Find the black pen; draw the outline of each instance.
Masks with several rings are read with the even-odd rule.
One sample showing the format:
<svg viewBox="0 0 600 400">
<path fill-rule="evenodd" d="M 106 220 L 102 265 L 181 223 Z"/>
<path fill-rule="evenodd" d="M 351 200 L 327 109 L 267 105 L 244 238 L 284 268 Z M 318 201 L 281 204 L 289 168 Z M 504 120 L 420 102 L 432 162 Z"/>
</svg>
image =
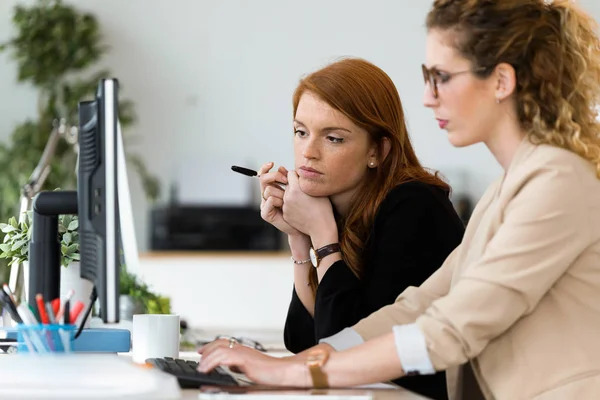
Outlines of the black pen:
<svg viewBox="0 0 600 400">
<path fill-rule="evenodd" d="M 2 304 L 7 310 L 11 316 L 14 321 L 18 323 L 23 323 L 22 319 L 18 313 L 16 306 L 13 302 L 9 295 L 5 292 L 0 290 L 0 301 Z"/>
<path fill-rule="evenodd" d="M 64 325 L 68 325 L 71 323 L 70 318 L 70 300 L 66 300 L 64 304 L 63 323 Z"/>
<path fill-rule="evenodd" d="M 257 171 L 247 168 L 233 165 L 231 168 L 233 171 L 251 177 L 260 178 L 260 176 Z M 280 182 L 276 182 L 276 183 L 281 189 L 285 190 L 286 185 L 285 184 Z"/>
<path fill-rule="evenodd" d="M 233 171 L 250 177 L 254 177 L 259 178 L 260 176 L 257 171 L 247 168 L 233 165 L 231 168 Z"/>
</svg>

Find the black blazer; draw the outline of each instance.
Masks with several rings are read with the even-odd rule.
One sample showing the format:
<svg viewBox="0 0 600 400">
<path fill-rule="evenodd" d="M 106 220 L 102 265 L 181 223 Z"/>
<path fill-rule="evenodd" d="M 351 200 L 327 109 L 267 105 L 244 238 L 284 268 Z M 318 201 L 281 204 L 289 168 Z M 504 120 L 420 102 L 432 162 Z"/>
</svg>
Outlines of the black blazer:
<svg viewBox="0 0 600 400">
<path fill-rule="evenodd" d="M 440 188 L 420 182 L 414 181 L 396 186 L 381 203 L 364 250 L 364 278 L 359 281 L 343 261 L 338 261 L 331 266 L 322 279 L 316 292 L 314 319 L 309 314 L 293 289 L 284 330 L 284 340 L 287 349 L 295 354 L 317 344 L 320 339 L 333 335 L 383 307 L 394 302 L 397 296 L 409 286 L 419 286 L 440 267 L 446 258 L 462 240 L 464 227 L 445 191 Z M 445 373 L 439 372 L 433 375 L 413 376 L 399 379 L 394 382 L 413 391 L 434 399 L 447 399 Z"/>
</svg>

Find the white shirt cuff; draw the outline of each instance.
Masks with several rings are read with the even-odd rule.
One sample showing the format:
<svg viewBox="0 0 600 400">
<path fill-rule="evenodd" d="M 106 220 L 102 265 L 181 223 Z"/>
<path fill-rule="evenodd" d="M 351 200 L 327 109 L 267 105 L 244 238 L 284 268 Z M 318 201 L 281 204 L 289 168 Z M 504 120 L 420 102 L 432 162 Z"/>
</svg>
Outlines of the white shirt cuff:
<svg viewBox="0 0 600 400">
<path fill-rule="evenodd" d="M 318 343 L 326 343 L 330 345 L 337 351 L 342 351 L 350 348 L 355 347 L 364 343 L 364 341 L 360 335 L 352 328 L 346 328 L 331 337 L 321 339 Z"/>
<path fill-rule="evenodd" d="M 402 367 L 406 375 L 416 375 L 433 374 L 436 372 L 429 357 L 425 338 L 419 327 L 415 324 L 393 326 L 393 330 L 397 353 L 399 357 Z"/>
</svg>

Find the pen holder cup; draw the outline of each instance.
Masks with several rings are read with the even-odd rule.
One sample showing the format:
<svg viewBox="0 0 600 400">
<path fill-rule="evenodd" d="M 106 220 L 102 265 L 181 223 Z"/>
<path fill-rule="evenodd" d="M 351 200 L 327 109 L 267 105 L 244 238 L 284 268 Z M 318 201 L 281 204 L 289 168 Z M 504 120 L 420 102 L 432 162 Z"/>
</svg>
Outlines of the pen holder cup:
<svg viewBox="0 0 600 400">
<path fill-rule="evenodd" d="M 18 343 L 18 352 L 27 353 L 47 354 L 52 353 L 70 353 L 72 349 L 71 343 L 77 328 L 77 325 L 64 325 L 52 324 L 48 325 L 44 324 L 32 325 L 17 324 L 18 335 L 17 339 Z"/>
</svg>

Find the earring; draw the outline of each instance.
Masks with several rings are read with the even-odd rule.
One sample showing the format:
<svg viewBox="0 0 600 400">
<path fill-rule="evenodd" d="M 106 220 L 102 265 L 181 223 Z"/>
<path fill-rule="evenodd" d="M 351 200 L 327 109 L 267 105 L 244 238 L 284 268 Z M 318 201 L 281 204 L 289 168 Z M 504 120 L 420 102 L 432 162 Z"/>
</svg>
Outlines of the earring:
<svg viewBox="0 0 600 400">
<path fill-rule="evenodd" d="M 496 104 L 500 104 L 501 101 L 500 98 L 496 98 Z"/>
<path fill-rule="evenodd" d="M 375 163 L 371 161 L 369 164 L 370 167 L 374 167 L 375 165 Z"/>
</svg>

